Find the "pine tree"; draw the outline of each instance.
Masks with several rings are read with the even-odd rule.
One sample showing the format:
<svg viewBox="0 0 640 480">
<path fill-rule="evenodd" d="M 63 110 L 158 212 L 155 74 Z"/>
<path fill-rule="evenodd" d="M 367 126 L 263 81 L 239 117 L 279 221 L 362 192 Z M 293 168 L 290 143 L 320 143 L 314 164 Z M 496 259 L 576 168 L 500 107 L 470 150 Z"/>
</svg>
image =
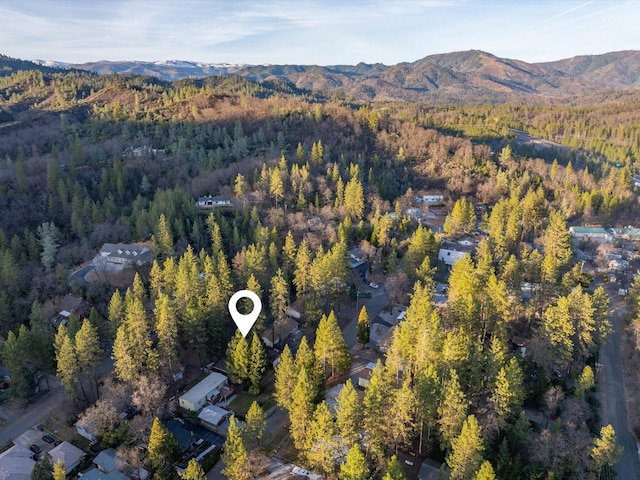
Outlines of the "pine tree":
<svg viewBox="0 0 640 480">
<path fill-rule="evenodd" d="M 179 450 L 178 444 L 175 438 L 161 422 L 157 417 L 155 417 L 152 426 L 149 438 L 147 454 L 153 468 L 157 472 L 162 472 L 175 460 Z"/>
<path fill-rule="evenodd" d="M 312 387 L 311 398 L 315 404 L 324 398 L 326 383 L 323 367 L 313 350 L 309 346 L 305 335 L 300 342 L 295 359 L 296 377 L 304 365 L 307 375 Z"/>
<path fill-rule="evenodd" d="M 248 411 L 245 419 L 246 423 L 242 430 L 245 446 L 246 444 L 248 450 L 258 447 L 261 447 L 263 442 L 264 436 L 266 432 L 266 415 L 255 400 L 251 405 Z"/>
<path fill-rule="evenodd" d="M 140 300 L 133 295 L 129 295 L 126 300 L 125 315 L 124 321 L 117 330 L 116 337 L 113 348 L 114 367 L 117 375 L 121 380 L 131 383 L 135 383 L 141 374 L 156 371 L 158 366 L 157 353 L 154 348 L 144 306 Z"/>
<path fill-rule="evenodd" d="M 366 460 L 358 444 L 356 444 L 350 449 L 345 462 L 341 465 L 339 475 L 339 480 L 368 480 L 370 477 L 370 473 L 366 463 Z"/>
<path fill-rule="evenodd" d="M 244 336 L 237 330 L 228 347 L 227 352 L 227 368 L 232 378 L 239 382 L 249 379 L 250 375 L 251 350 L 250 345 Z"/>
<path fill-rule="evenodd" d="M 414 278 L 415 273 L 425 260 L 427 256 L 434 265 L 439 249 L 439 243 L 436 239 L 431 230 L 424 226 L 420 225 L 412 235 L 409 240 L 408 248 L 403 260 L 406 274 L 410 278 Z"/>
<path fill-rule="evenodd" d="M 345 445 L 349 446 L 354 444 L 359 441 L 363 414 L 362 408 L 358 394 L 355 389 L 351 380 L 347 380 L 344 384 L 337 397 L 337 404 L 335 408 L 337 430 Z"/>
<path fill-rule="evenodd" d="M 316 408 L 306 436 L 305 454 L 304 455 L 312 468 L 321 470 L 328 478 L 334 477 L 335 467 L 335 460 L 337 452 L 335 441 L 336 427 L 333 416 L 329 407 L 324 400 Z"/>
<path fill-rule="evenodd" d="M 494 470 L 490 462 L 484 461 L 478 471 L 473 478 L 473 480 L 495 480 L 496 478 Z"/>
<path fill-rule="evenodd" d="M 601 427 L 600 436 L 594 440 L 591 452 L 591 457 L 593 461 L 593 470 L 600 479 L 602 469 L 607 466 L 611 467 L 617 462 L 622 451 L 622 447 L 617 445 L 616 434 L 614 428 L 610 425 Z"/>
<path fill-rule="evenodd" d="M 177 358 L 178 330 L 177 319 L 173 308 L 169 296 L 160 292 L 155 303 L 154 314 L 156 322 L 156 330 L 158 338 L 158 352 L 163 365 L 167 368 L 167 373 L 172 374 L 174 365 Z"/>
<path fill-rule="evenodd" d="M 356 336 L 358 342 L 362 345 L 363 349 L 370 340 L 370 328 L 371 328 L 368 314 L 365 306 L 363 306 L 361 310 L 358 318 Z"/>
<path fill-rule="evenodd" d="M 111 330 L 114 334 L 117 331 L 124 318 L 124 304 L 122 300 L 122 296 L 118 290 L 116 290 L 111 297 L 111 301 L 109 303 L 109 321 L 111 324 Z"/>
<path fill-rule="evenodd" d="M 53 480 L 53 468 L 51 455 L 49 453 L 45 453 L 36 461 L 31 474 L 31 480 Z"/>
<path fill-rule="evenodd" d="M 316 333 L 316 341 L 314 345 L 314 352 L 326 371 L 328 367 L 331 376 L 340 375 L 348 370 L 351 362 L 351 358 L 348 347 L 333 311 L 331 311 L 328 317 L 323 316 L 318 326 Z"/>
<path fill-rule="evenodd" d="M 544 253 L 544 258 L 542 266 L 544 280 L 549 283 L 556 283 L 560 276 L 570 263 L 572 256 L 572 238 L 571 234 L 568 230 L 562 212 L 558 211 L 552 211 L 549 216 L 549 225 L 546 230 L 543 241 Z"/>
<path fill-rule="evenodd" d="M 406 480 L 404 473 L 401 468 L 400 464 L 395 455 L 393 455 L 389 461 L 385 470 L 382 480 Z"/>
<path fill-rule="evenodd" d="M 475 228 L 476 220 L 477 220 L 474 207 L 472 203 L 467 201 L 464 197 L 457 200 L 451 212 L 445 219 L 444 228 L 445 233 L 455 236 L 460 236 L 470 234 Z"/>
<path fill-rule="evenodd" d="M 451 370 L 449 379 L 445 381 L 442 394 L 442 401 L 438 410 L 441 442 L 443 449 L 449 449 L 453 441 L 459 434 L 467 416 L 467 409 L 468 403 L 461 389 L 458 376 L 455 370 Z"/>
<path fill-rule="evenodd" d="M 229 426 L 222 456 L 225 467 L 221 472 L 230 480 L 246 480 L 251 477 L 248 463 L 248 454 L 245 447 L 242 433 L 236 422 L 235 416 L 231 416 L 229 422 Z"/>
<path fill-rule="evenodd" d="M 299 450 L 303 450 L 305 443 L 308 429 L 311 422 L 314 410 L 313 385 L 309 378 L 306 367 L 302 366 L 298 374 L 296 384 L 292 393 L 291 402 L 291 406 L 289 411 L 290 423 L 290 431 L 295 447 Z"/>
<path fill-rule="evenodd" d="M 286 312 L 289 305 L 289 297 L 288 286 L 281 269 L 278 268 L 276 273 L 271 280 L 271 287 L 269 301 L 270 310 L 273 317 L 273 333 L 274 345 L 280 337 L 282 328 L 286 321 L 287 316 Z"/>
<path fill-rule="evenodd" d="M 279 406 L 289 411 L 291 404 L 291 396 L 296 383 L 297 373 L 292 354 L 288 344 L 286 344 L 280 356 L 280 360 L 275 369 L 275 399 Z"/>
<path fill-rule="evenodd" d="M 131 290 L 134 296 L 144 303 L 146 300 L 146 290 L 143 282 L 141 277 L 138 272 L 136 272 L 133 281 L 132 285 Z"/>
<path fill-rule="evenodd" d="M 416 409 L 416 422 L 419 429 L 419 453 L 422 453 L 423 444 L 425 444 L 424 437 L 426 428 L 426 438 L 430 440 L 432 431 L 437 424 L 438 412 L 438 408 L 440 397 L 441 382 L 433 365 L 427 365 L 418 372 L 415 379 Z"/>
<path fill-rule="evenodd" d="M 352 177 L 347 183 L 344 190 L 344 204 L 347 215 L 355 220 L 363 217 L 365 203 L 364 198 L 364 194 L 362 185 L 360 181 L 357 177 Z"/>
<path fill-rule="evenodd" d="M 57 375 L 60 379 L 62 385 L 66 392 L 71 395 L 77 395 L 77 386 L 79 378 L 80 369 L 73 342 L 67 334 L 62 340 L 57 356 Z"/>
<path fill-rule="evenodd" d="M 154 244 L 159 253 L 164 257 L 170 256 L 173 251 L 173 235 L 171 231 L 170 226 L 164 213 L 160 215 L 156 229 L 155 235 L 153 236 Z"/>
<path fill-rule="evenodd" d="M 271 173 L 269 185 L 269 193 L 275 200 L 276 206 L 276 210 L 278 207 L 278 200 L 284 198 L 284 184 L 281 175 L 281 171 L 278 169 L 273 169 Z"/>
<path fill-rule="evenodd" d="M 524 399 L 524 394 L 522 382 L 522 372 L 517 360 L 513 357 L 506 366 L 501 368 L 498 373 L 489 402 L 498 421 L 498 427 L 502 429 L 508 424 L 511 417 L 518 414 Z"/>
<path fill-rule="evenodd" d="M 592 369 L 589 365 L 586 365 L 583 370 L 577 381 L 575 389 L 575 395 L 578 397 L 583 397 L 591 390 L 595 388 L 595 378 L 594 373 Z"/>
<path fill-rule="evenodd" d="M 411 387 L 410 377 L 407 377 L 403 383 L 400 389 L 393 391 L 390 405 L 394 406 L 389 412 L 388 418 L 389 446 L 395 449 L 397 455 L 399 445 L 408 445 L 411 441 L 415 427 L 415 419 L 416 399 Z"/>
<path fill-rule="evenodd" d="M 41 257 L 41 261 L 44 267 L 51 270 L 56 261 L 56 257 L 59 246 L 58 231 L 53 222 L 49 223 L 45 222 L 38 227 L 38 237 L 42 248 Z"/>
<path fill-rule="evenodd" d="M 553 368 L 564 369 L 567 367 L 573 358 L 574 348 L 573 338 L 575 331 L 571 318 L 570 305 L 567 297 L 560 297 L 557 302 L 557 305 L 548 307 L 543 315 L 541 323 L 534 335 L 533 342 L 533 356 L 537 363 L 544 366 L 549 369 Z"/>
<path fill-rule="evenodd" d="M 265 345 L 262 340 L 254 330 L 250 346 L 250 356 L 248 368 L 248 379 L 251 384 L 250 393 L 256 395 L 259 393 L 259 384 L 266 369 L 268 364 L 268 357 Z"/>
<path fill-rule="evenodd" d="M 387 435 L 388 431 L 386 423 L 381 423 L 380 419 L 385 417 L 388 412 L 388 401 L 389 397 L 390 383 L 381 361 L 379 359 L 371 374 L 370 383 L 365 391 L 362 407 L 363 415 L 363 425 L 366 438 L 371 454 L 379 460 L 384 456 L 383 447 L 387 439 Z"/>
<path fill-rule="evenodd" d="M 446 461 L 451 471 L 450 479 L 454 480 L 465 480 L 471 478 L 474 473 L 478 471 L 483 461 L 482 454 L 484 450 L 481 429 L 474 415 L 469 415 L 463 424 L 461 432 L 457 437 L 453 439 L 451 452 L 447 457 Z"/>
<path fill-rule="evenodd" d="M 310 273 L 312 261 L 311 254 L 306 240 L 303 240 L 300 244 L 298 248 L 294 273 L 294 278 L 293 282 L 296 288 L 298 297 L 304 297 L 308 291 L 310 284 Z"/>
<path fill-rule="evenodd" d="M 53 464 L 53 468 L 52 475 L 53 480 L 65 480 L 66 478 L 66 470 L 63 462 L 59 460 Z"/>
<path fill-rule="evenodd" d="M 95 372 L 96 368 L 102 360 L 103 351 L 100 345 L 100 340 L 97 329 L 91 323 L 88 319 L 85 319 L 80 330 L 76 333 L 75 340 L 75 349 L 79 372 L 89 377 L 93 374 L 94 383 L 96 390 L 96 399 L 98 394 L 97 378 Z"/>
<path fill-rule="evenodd" d="M 186 469 L 178 475 L 184 480 L 204 480 L 207 478 L 205 473 L 201 465 L 193 457 L 189 462 Z"/>
</svg>

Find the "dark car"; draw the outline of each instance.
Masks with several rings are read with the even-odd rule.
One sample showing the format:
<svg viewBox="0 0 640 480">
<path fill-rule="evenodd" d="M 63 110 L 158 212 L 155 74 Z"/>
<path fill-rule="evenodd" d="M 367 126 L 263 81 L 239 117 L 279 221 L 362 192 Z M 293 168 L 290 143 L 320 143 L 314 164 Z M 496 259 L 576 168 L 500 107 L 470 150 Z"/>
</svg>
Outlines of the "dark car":
<svg viewBox="0 0 640 480">
<path fill-rule="evenodd" d="M 42 438 L 43 441 L 47 443 L 51 444 L 55 442 L 55 440 L 52 436 L 48 435 L 44 435 Z"/>
<path fill-rule="evenodd" d="M 36 454 L 38 454 L 42 452 L 41 448 L 34 444 L 30 445 L 29 449 Z"/>
</svg>

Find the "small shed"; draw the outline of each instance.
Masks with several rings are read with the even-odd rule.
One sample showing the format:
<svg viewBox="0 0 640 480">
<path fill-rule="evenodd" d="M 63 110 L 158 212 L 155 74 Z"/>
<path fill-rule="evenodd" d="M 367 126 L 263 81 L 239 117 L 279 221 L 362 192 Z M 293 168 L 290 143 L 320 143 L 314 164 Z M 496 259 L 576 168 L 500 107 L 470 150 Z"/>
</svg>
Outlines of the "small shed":
<svg viewBox="0 0 640 480">
<path fill-rule="evenodd" d="M 231 412 L 215 405 L 206 405 L 201 411 L 198 416 L 198 418 L 203 426 L 214 431 L 215 431 L 231 416 Z"/>
</svg>

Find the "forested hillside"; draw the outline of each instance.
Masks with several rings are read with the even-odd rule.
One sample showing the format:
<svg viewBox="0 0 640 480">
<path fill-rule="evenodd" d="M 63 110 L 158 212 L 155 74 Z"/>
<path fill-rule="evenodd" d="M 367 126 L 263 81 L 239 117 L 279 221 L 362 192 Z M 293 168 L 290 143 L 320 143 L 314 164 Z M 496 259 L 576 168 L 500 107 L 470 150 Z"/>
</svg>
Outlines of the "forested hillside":
<svg viewBox="0 0 640 480">
<path fill-rule="evenodd" d="M 637 101 L 609 96 L 596 106 L 461 106 L 364 102 L 336 93 L 310 92 L 277 80 L 258 83 L 239 77 L 213 77 L 169 83 L 151 77 L 31 70 L 0 77 L 0 292 L 4 361 L 26 378 L 16 393 L 29 395 L 28 369 L 59 374 L 67 391 L 84 407 L 94 394 L 88 386 L 95 358 L 72 368 L 65 362 L 91 333 L 89 323 L 102 333 L 101 344 L 113 354 L 118 381 L 136 389 L 144 376 L 171 375 L 179 362 L 194 361 L 200 367 L 227 354 L 228 369 L 242 387 L 255 394 L 265 373 L 244 368 L 249 350 L 262 359 L 260 341 L 234 337 L 226 306 L 230 292 L 247 287 L 262 296 L 265 307 L 257 328 L 260 332 L 284 323 L 286 307 L 297 300 L 314 346 L 303 340 L 295 356 L 286 348 L 276 373 L 275 400 L 290 416 L 293 455 L 330 478 L 348 478 L 348 468 L 391 476 L 399 451 L 427 452 L 447 464 L 454 478 L 471 478 L 477 471 L 498 472 L 500 478 L 582 478 L 606 470 L 616 454 L 592 404 L 594 354 L 610 331 L 605 290 L 585 291 L 590 281 L 574 262 L 568 224 L 626 225 L 637 222 L 637 195 L 631 183 L 639 156 Z M 347 263 L 347 251 L 357 245 L 369 254 L 373 272 L 385 277 L 390 297 L 408 307 L 382 363 L 377 363 L 362 399 L 346 386 L 334 412 L 323 400 L 327 381 L 347 372 L 351 358 L 339 328 L 336 307 L 357 301 L 357 288 Z M 69 292 L 68 274 L 94 257 L 105 242 L 151 244 L 156 259 L 121 292 L 100 281 L 78 289 L 95 308 L 85 325 L 77 318 L 56 333 L 41 306 Z M 410 215 L 419 191 L 443 195 L 447 215 L 441 230 L 434 233 Z M 437 259 L 440 243 L 469 237 L 480 240 L 476 257 L 466 256 L 449 270 Z M 517 143 L 511 127 L 552 139 L 572 149 L 538 150 Z M 233 199 L 235 207 L 202 211 L 195 203 L 203 195 L 222 195 Z M 448 305 L 437 310 L 432 303 L 436 279 L 449 278 Z M 523 362 L 508 339 L 518 334 L 531 338 L 530 356 Z M 543 425 L 532 429 L 523 405 L 545 411 Z M 151 426 L 151 412 L 145 425 L 125 439 L 134 446 Z M 530 301 L 522 301 L 522 281 L 536 286 Z M 553 373 L 575 371 L 569 387 Z M 231 479 L 233 461 L 252 463 L 225 452 Z M 241 447 L 261 456 L 261 446 L 248 444 Z M 311 219 L 320 219 L 321 228 L 309 228 Z M 326 447 L 338 435 L 340 443 Z"/>
</svg>

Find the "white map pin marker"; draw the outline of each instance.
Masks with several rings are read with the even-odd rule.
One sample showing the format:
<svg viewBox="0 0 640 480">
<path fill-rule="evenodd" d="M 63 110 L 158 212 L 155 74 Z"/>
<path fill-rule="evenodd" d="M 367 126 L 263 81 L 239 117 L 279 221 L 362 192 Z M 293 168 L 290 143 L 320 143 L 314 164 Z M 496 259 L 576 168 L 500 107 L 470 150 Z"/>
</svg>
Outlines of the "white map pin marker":
<svg viewBox="0 0 640 480">
<path fill-rule="evenodd" d="M 262 306 L 261 301 L 257 294 L 249 290 L 242 290 L 237 292 L 230 298 L 228 306 L 232 318 L 243 336 L 246 337 L 249 332 L 256 321 L 261 311 Z M 242 298 L 249 298 L 253 303 L 253 310 L 248 314 L 242 314 L 237 311 L 237 302 Z"/>
</svg>

